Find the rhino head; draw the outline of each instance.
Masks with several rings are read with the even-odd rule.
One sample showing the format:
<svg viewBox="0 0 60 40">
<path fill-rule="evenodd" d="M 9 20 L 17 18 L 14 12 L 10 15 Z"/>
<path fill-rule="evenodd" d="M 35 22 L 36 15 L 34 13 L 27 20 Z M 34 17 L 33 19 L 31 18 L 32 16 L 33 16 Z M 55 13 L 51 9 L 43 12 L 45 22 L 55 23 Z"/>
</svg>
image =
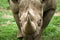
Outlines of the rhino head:
<svg viewBox="0 0 60 40">
<path fill-rule="evenodd" d="M 11 2 L 9 2 L 12 10 L 14 14 L 18 14 L 20 22 L 19 20 L 19 22 L 21 26 L 20 26 L 23 36 L 25 34 L 26 36 L 26 34 L 30 35 L 31 34 L 39 34 L 40 31 L 42 26 L 43 18 L 43 9 L 42 0 L 8 0 Z M 16 16 L 15 20 L 17 18 Z"/>
<path fill-rule="evenodd" d="M 40 0 L 21 0 L 19 3 L 19 17 L 21 25 L 21 30 L 23 34 L 32 34 L 38 31 L 40 31 L 42 24 L 43 18 L 42 20 L 43 14 L 43 8 Z"/>
</svg>

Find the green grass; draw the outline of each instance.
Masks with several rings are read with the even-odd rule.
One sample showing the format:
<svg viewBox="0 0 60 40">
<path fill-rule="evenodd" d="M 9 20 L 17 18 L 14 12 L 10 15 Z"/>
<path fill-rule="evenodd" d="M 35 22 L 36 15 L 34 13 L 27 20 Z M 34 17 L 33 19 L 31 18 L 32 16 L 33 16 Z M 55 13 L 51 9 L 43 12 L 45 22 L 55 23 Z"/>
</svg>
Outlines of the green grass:
<svg viewBox="0 0 60 40">
<path fill-rule="evenodd" d="M 45 39 L 48 40 L 46 39 L 51 40 L 60 40 L 60 16 L 53 16 L 52 20 L 51 21 L 48 26 L 43 33 L 43 36 L 45 36 L 44 39 L 45 40 Z"/>
<path fill-rule="evenodd" d="M 57 11 L 60 11 L 60 0 L 57 0 Z"/>
<path fill-rule="evenodd" d="M 8 9 L 9 7 L 8 0 L 0 0 L 0 8 L 3 8 Z"/>
<path fill-rule="evenodd" d="M 0 11 L 0 16 L 1 14 L 0 19 L 0 40 L 17 40 L 16 33 L 17 35 L 17 31 L 18 29 L 14 19 L 10 11 L 8 10 L 6 11 L 2 12 L 4 11 Z M 4 14 L 12 16 L 12 18 L 3 18 L 3 16 Z M 9 20 L 10 24 L 7 23 Z"/>
</svg>

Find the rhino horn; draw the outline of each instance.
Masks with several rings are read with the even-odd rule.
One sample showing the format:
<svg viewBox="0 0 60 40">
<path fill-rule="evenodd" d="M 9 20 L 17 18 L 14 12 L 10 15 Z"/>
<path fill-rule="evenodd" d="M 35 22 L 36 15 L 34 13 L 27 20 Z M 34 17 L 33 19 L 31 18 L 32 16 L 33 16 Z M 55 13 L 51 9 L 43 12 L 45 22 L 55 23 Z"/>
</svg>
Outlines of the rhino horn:
<svg viewBox="0 0 60 40">
<path fill-rule="evenodd" d="M 30 17 L 32 16 L 28 14 L 31 14 L 28 12 L 27 18 L 27 22 L 25 26 L 25 33 L 27 34 L 31 34 L 35 32 L 36 31 L 36 27 L 34 23 L 32 22 Z"/>
</svg>

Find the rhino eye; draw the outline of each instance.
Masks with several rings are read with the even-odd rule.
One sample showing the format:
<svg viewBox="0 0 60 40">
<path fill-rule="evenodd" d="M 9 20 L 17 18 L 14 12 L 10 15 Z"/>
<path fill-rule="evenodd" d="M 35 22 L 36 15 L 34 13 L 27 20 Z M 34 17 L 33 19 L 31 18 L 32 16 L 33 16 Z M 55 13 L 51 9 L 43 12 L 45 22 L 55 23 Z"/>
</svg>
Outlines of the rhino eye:
<svg viewBox="0 0 60 40">
<path fill-rule="evenodd" d="M 41 19 L 37 21 L 39 22 L 37 22 L 39 27 L 40 25 L 41 27 L 41 20 Z"/>
</svg>

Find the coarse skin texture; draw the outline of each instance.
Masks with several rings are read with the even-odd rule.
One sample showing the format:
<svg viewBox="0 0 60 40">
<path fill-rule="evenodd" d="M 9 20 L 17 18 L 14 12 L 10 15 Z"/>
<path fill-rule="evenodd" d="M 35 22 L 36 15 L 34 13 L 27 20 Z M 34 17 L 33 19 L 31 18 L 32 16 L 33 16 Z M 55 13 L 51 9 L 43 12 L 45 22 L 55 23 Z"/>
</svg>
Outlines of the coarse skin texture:
<svg viewBox="0 0 60 40">
<path fill-rule="evenodd" d="M 43 31 L 47 26 L 49 23 L 56 9 L 56 0 L 8 0 L 9 3 L 12 11 L 13 12 L 13 16 L 14 16 L 16 22 L 19 29 L 19 33 L 17 37 L 19 38 L 23 37 L 24 39 L 25 40 L 41 40 L 41 35 Z"/>
</svg>

